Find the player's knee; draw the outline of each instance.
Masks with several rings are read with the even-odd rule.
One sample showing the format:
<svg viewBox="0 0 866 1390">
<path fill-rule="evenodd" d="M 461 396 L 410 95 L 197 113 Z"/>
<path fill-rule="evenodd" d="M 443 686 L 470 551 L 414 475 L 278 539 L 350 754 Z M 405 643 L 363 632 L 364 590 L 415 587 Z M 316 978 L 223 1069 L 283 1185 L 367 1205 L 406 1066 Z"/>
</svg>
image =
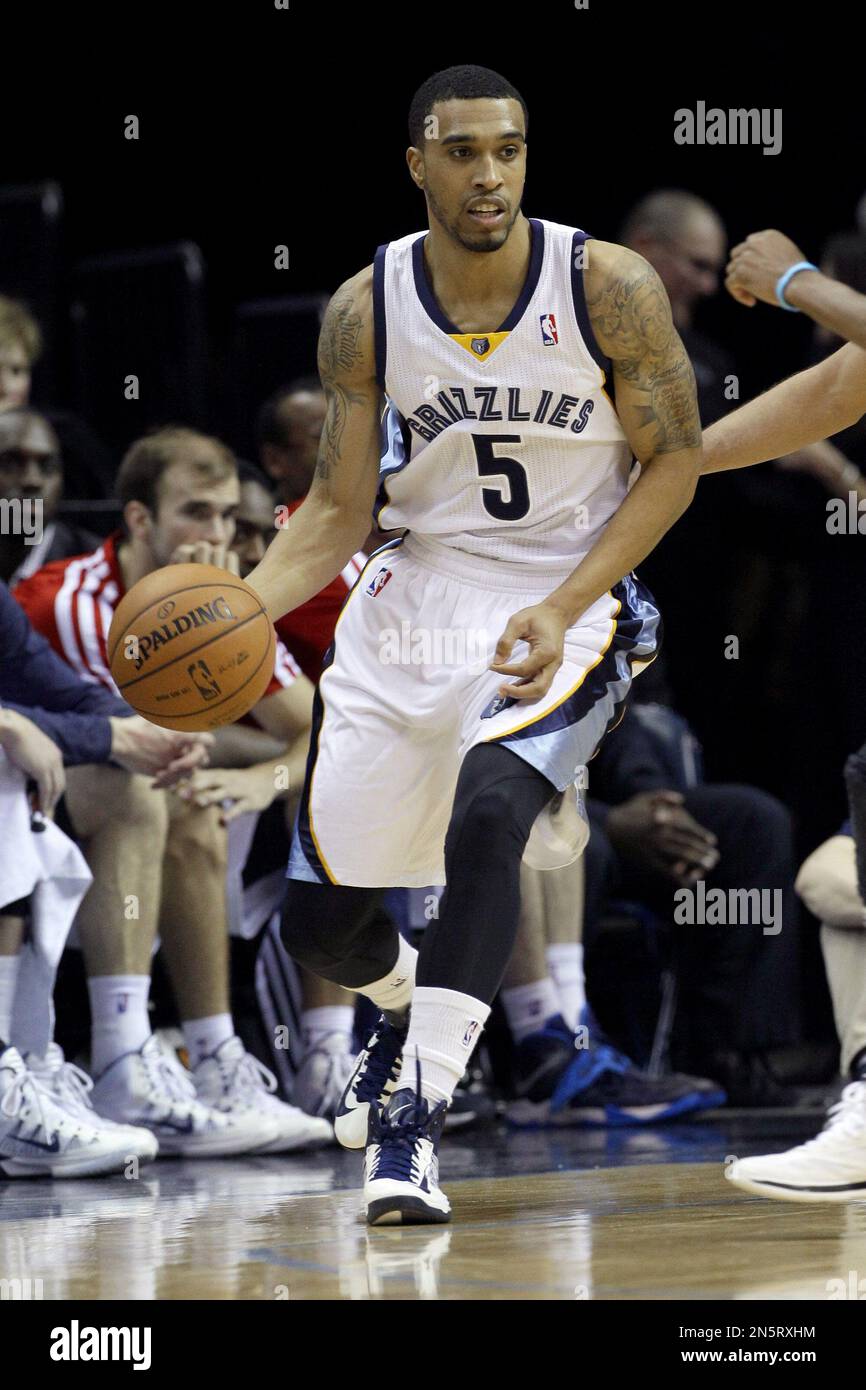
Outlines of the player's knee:
<svg viewBox="0 0 866 1390">
<path fill-rule="evenodd" d="M 469 849 L 485 862 L 505 856 L 520 857 L 531 827 L 512 795 L 506 782 L 486 786 L 478 790 L 456 814 L 449 829 L 446 845 L 447 853 L 449 839 L 453 847 L 458 840 L 464 849 Z"/>
<path fill-rule="evenodd" d="M 380 894 L 375 890 L 343 888 L 337 886 L 290 881 L 281 918 L 281 938 L 286 951 L 297 962 L 313 972 L 347 988 L 355 988 L 384 976 L 393 968 L 397 935 L 395 926 L 379 906 Z"/>
</svg>

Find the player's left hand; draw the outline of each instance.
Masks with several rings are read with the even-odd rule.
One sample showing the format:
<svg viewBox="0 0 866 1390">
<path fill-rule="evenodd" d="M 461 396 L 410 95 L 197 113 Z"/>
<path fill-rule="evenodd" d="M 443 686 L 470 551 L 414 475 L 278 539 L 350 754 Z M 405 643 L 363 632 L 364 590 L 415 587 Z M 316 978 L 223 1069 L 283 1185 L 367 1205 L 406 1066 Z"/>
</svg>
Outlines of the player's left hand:
<svg viewBox="0 0 866 1390">
<path fill-rule="evenodd" d="M 798 262 L 808 259 L 794 242 L 777 230 L 765 230 L 751 235 L 731 250 L 725 280 L 727 289 L 738 302 L 751 308 L 759 300 L 777 306 L 775 287 L 780 276 L 789 268 Z"/>
<path fill-rule="evenodd" d="M 542 603 L 519 611 L 510 618 L 498 642 L 490 669 L 502 675 L 520 676 L 520 681 L 500 685 L 499 692 L 503 697 L 527 701 L 539 698 L 546 694 L 562 662 L 564 637 L 567 626 L 564 616 L 548 605 Z M 519 662 L 510 659 L 516 641 L 525 641 L 529 647 L 529 654 Z"/>
</svg>

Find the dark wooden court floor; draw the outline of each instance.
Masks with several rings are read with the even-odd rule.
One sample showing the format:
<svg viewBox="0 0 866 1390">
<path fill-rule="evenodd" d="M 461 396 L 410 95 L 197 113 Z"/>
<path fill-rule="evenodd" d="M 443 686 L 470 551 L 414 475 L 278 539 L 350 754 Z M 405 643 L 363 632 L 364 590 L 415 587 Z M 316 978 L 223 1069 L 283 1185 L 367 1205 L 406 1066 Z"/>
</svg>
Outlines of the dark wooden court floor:
<svg viewBox="0 0 866 1390">
<path fill-rule="evenodd" d="M 767 1113 L 645 1130 L 510 1133 L 499 1126 L 445 1137 L 442 1175 L 455 1211 L 450 1227 L 368 1230 L 359 1217 L 359 1156 L 334 1149 L 312 1156 L 187 1163 L 166 1162 L 143 1168 L 140 1180 L 0 1182 L 0 1280 L 30 1280 L 31 1297 L 119 1299 L 436 1299 L 461 1300 L 821 1299 L 866 1264 L 866 1204 L 832 1205 L 774 1203 L 740 1193 L 723 1179 L 725 1157 L 784 1148 L 814 1132 L 821 1118 Z"/>
</svg>

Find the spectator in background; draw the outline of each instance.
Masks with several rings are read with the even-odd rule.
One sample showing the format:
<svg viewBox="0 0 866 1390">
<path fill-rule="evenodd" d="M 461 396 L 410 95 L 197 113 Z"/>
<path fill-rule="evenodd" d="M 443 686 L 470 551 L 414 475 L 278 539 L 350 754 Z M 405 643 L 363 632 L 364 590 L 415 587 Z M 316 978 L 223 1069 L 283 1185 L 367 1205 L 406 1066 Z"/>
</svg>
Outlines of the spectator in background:
<svg viewBox="0 0 866 1390">
<path fill-rule="evenodd" d="M 127 704 L 108 691 L 78 679 L 34 630 L 4 585 L 0 584 L 0 817 L 3 840 L 0 873 L 0 1172 L 7 1176 L 85 1176 L 122 1169 L 130 1157 L 154 1158 L 159 1145 L 154 1131 L 109 1123 L 87 1099 L 91 1082 L 78 1068 L 68 1065 L 53 1039 L 52 978 L 77 905 L 91 880 L 82 856 L 50 822 L 65 786 L 66 766 L 114 763 L 117 775 L 154 775 L 153 789 L 168 787 L 206 760 L 213 736 L 163 730 L 134 715 Z M 177 1097 L 172 1114 L 179 1126 L 193 1127 L 199 1110 Z M 212 1124 L 226 1129 L 227 1121 L 217 1114 Z"/>
<path fill-rule="evenodd" d="M 319 443 L 325 419 L 325 399 L 318 376 L 302 377 L 279 389 L 264 403 L 259 412 L 256 431 L 261 467 L 272 481 L 280 504 L 288 504 L 301 501 L 309 489 L 315 469 Z"/>
<path fill-rule="evenodd" d="M 859 869 L 866 861 L 866 846 L 860 840 L 866 825 L 866 747 L 849 757 L 845 770 L 852 819 L 811 854 L 801 868 L 795 887 L 821 924 L 821 942 L 832 996 L 835 1022 L 841 1046 L 840 1063 L 845 1085 L 839 1099 L 831 1108 L 823 1131 L 816 1137 L 785 1152 L 740 1159 L 725 1169 L 727 1178 L 749 1192 L 772 1198 L 818 1201 L 862 1200 L 866 1184 L 866 912 Z"/>
<path fill-rule="evenodd" d="M 27 404 L 30 394 L 32 367 L 41 350 L 41 334 L 37 323 L 22 303 L 0 295 L 0 411 L 16 408 Z"/>
<path fill-rule="evenodd" d="M 708 781 L 681 787 L 667 761 L 663 745 L 632 708 L 609 736 L 589 767 L 591 836 L 586 852 L 585 940 L 589 954 L 588 991 L 592 999 L 592 944 L 609 900 L 624 899 L 647 905 L 670 928 L 679 988 L 677 1019 L 672 1050 L 674 1065 L 720 1082 L 734 1104 L 780 1104 L 787 1096 L 774 1077 L 772 1052 L 799 1043 L 799 923 L 794 891 L 794 853 L 791 817 L 779 800 L 752 786 Z M 747 922 L 735 921 L 729 910 L 719 925 L 676 919 L 676 908 L 689 900 L 673 896 L 678 889 L 692 889 L 704 879 L 707 893 L 720 887 L 732 904 L 731 890 L 751 893 Z M 651 701 L 668 703 L 659 658 L 641 677 L 635 709 Z M 763 919 L 769 908 L 782 912 L 772 923 Z M 762 920 L 753 920 L 759 902 Z"/>
<path fill-rule="evenodd" d="M 769 679 L 751 679 L 759 692 L 769 685 L 786 688 L 784 718 L 775 718 L 765 730 L 767 746 L 796 749 L 796 756 L 780 760 L 792 784 L 785 797 L 796 806 L 804 849 L 831 834 L 843 811 L 837 769 L 851 749 L 866 739 L 866 708 L 861 694 L 866 680 L 866 647 L 856 636 L 866 630 L 866 568 L 863 563 L 862 501 L 866 493 L 866 426 L 862 418 L 863 349 L 855 344 L 866 342 L 866 235 L 846 233 L 829 239 L 818 268 L 795 274 L 784 294 L 789 303 L 814 319 L 813 356 L 818 362 L 747 407 L 751 423 L 758 411 L 760 444 L 753 457 L 767 460 L 775 437 L 790 450 L 797 436 L 807 441 L 774 466 L 746 468 L 761 490 L 751 494 L 767 557 L 753 559 L 763 586 L 752 594 L 753 621 L 761 632 L 760 646 L 772 653 L 776 632 L 788 628 L 787 648 L 764 666 Z M 752 309 L 757 299 L 771 306 L 777 323 L 790 322 L 779 311 L 775 288 L 781 273 L 808 260 L 799 247 L 779 230 L 769 229 L 753 233 L 732 251 L 726 282 L 733 297 Z M 832 712 L 826 717 L 820 738 L 803 737 L 826 702 L 826 691 L 833 691 Z M 712 428 L 706 434 L 711 453 L 719 447 Z M 831 439 L 821 439 L 820 432 L 844 425 Z M 785 569 L 781 573 L 777 557 L 785 547 Z"/>
<path fill-rule="evenodd" d="M 0 499 L 40 505 L 38 533 L 27 536 L 22 530 L 0 534 L 0 577 L 12 587 L 50 561 L 62 559 L 95 549 L 100 542 L 98 537 L 83 527 L 60 519 L 57 514 L 63 496 L 64 472 L 57 435 L 45 416 L 25 407 L 16 407 L 0 413 Z"/>
<path fill-rule="evenodd" d="M 41 353 L 42 337 L 38 323 L 23 303 L 0 294 L 0 413 L 30 404 L 33 368 Z M 85 422 L 67 411 L 56 410 L 52 407 L 45 412 L 59 440 L 66 467 L 68 494 L 75 499 L 101 499 L 112 495 L 115 464 L 109 452 Z"/>
<path fill-rule="evenodd" d="M 620 233 L 620 241 L 646 258 L 661 277 L 670 301 L 673 319 L 694 368 L 702 423 L 704 427 L 730 409 L 730 397 L 725 395 L 726 386 L 735 369 L 730 354 L 698 329 L 694 322 L 701 303 L 717 294 L 726 258 L 727 235 L 718 211 L 692 193 L 676 190 L 657 190 L 646 196 L 628 212 Z"/>
<path fill-rule="evenodd" d="M 294 1085 L 294 1100 L 308 1113 L 332 1119 L 353 1068 L 355 1053 L 353 1039 L 355 1000 L 345 989 L 296 966 L 301 982 L 302 1005 L 300 1023 L 303 1049 Z M 275 625 L 282 640 L 292 642 L 292 650 L 306 676 L 315 684 L 318 680 L 325 652 L 331 641 L 338 613 L 366 557 L 360 556 L 322 592 Z M 240 502 L 235 518 L 234 552 L 238 555 L 241 576 L 245 578 L 261 560 L 275 533 L 275 498 L 267 477 L 251 464 L 239 464 Z M 295 809 L 295 801 L 284 803 L 288 818 L 279 828 L 278 839 L 270 822 L 272 841 L 265 864 L 286 866 Z M 277 936 L 274 947 L 282 957 L 286 953 Z M 268 969 L 268 958 L 263 956 L 263 968 Z"/>
<path fill-rule="evenodd" d="M 229 1005 L 226 834 L 222 824 L 237 811 L 269 805 L 278 794 L 273 759 L 286 767 L 290 786 L 301 784 L 313 692 L 286 650 L 279 643 L 272 682 L 255 709 L 253 727 L 231 725 L 217 731 L 207 786 L 194 774 L 190 786 L 167 800 L 110 769 L 82 766 L 69 778 L 66 803 L 74 833 L 81 839 L 96 882 L 77 919 L 86 957 L 93 1022 L 97 1102 L 117 1118 L 149 1125 L 152 1112 L 171 1098 L 149 1023 L 150 953 L 158 929 L 187 1041 L 200 1109 L 226 1111 L 231 1123 L 227 1133 L 179 1132 L 175 1147 L 190 1154 L 288 1150 L 330 1140 L 331 1129 L 271 1095 L 272 1080 L 258 1069 L 235 1034 Z M 91 554 L 47 565 L 17 586 L 15 594 L 33 623 L 84 679 L 113 689 L 105 644 L 116 604 L 139 579 L 165 564 L 199 559 L 226 566 L 239 493 L 235 459 L 221 442 L 189 429 L 171 426 L 135 442 L 126 455 L 117 481 L 124 525 Z M 239 788 L 216 790 L 214 779 L 227 760 Z M 129 921 L 123 905 L 132 893 L 138 916 Z M 225 793 L 237 803 L 226 813 L 220 807 Z"/>
<path fill-rule="evenodd" d="M 743 485 L 734 481 L 712 489 L 699 488 L 690 507 L 641 566 L 641 574 L 657 601 L 664 620 L 670 679 L 678 706 L 698 733 L 710 765 L 730 763 L 732 752 L 727 736 L 721 741 L 714 709 L 734 697 L 729 663 L 724 660 L 725 637 L 735 631 L 731 596 L 737 569 L 737 501 Z M 661 277 L 670 300 L 674 322 L 694 367 L 701 420 L 705 427 L 737 403 L 730 398 L 731 382 L 736 380 L 736 367 L 729 353 L 695 326 L 701 305 L 719 292 L 728 239 L 718 212 L 697 196 L 681 190 L 656 190 L 639 201 L 625 217 L 619 240 L 645 257 Z M 695 585 L 692 579 L 697 554 L 713 577 L 712 584 Z"/>
</svg>

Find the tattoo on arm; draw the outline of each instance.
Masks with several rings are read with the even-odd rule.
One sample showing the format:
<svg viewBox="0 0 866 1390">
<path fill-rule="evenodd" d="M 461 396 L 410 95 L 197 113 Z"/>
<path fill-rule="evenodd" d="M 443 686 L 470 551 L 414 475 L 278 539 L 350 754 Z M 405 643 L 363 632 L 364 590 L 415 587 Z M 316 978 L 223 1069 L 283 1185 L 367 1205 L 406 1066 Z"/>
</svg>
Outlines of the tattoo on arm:
<svg viewBox="0 0 866 1390">
<path fill-rule="evenodd" d="M 586 302 L 599 343 L 614 362 L 617 375 L 633 388 L 636 425 L 640 429 L 653 428 L 651 447 L 653 455 L 701 446 L 701 429 L 696 403 L 693 369 L 674 326 L 667 298 L 656 272 L 649 266 L 626 275 L 612 276 L 598 293 Z"/>
<path fill-rule="evenodd" d="M 319 339 L 318 358 L 319 371 L 326 399 L 326 417 L 317 457 L 316 478 L 326 481 L 331 475 L 332 466 L 340 461 L 340 451 L 349 405 L 362 402 L 365 396 L 353 390 L 346 379 L 364 355 L 359 341 L 364 322 L 357 311 L 352 291 L 340 290 L 331 300 L 326 311 Z"/>
</svg>

